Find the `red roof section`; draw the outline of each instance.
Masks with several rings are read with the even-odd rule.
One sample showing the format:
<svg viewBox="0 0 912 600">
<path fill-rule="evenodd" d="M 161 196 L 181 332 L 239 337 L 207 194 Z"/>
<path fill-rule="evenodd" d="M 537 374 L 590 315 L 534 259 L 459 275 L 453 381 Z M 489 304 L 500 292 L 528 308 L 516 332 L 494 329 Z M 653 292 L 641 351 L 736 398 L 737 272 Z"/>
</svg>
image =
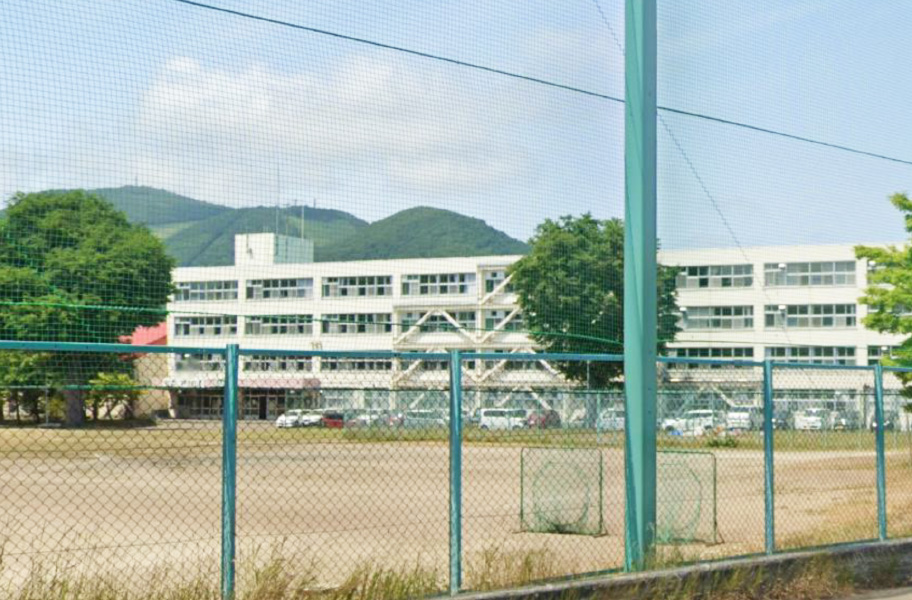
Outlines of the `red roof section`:
<svg viewBox="0 0 912 600">
<path fill-rule="evenodd" d="M 128 343 L 139 346 L 158 345 L 167 345 L 167 323 L 163 322 L 153 327 L 138 327 L 131 336 L 125 336 L 121 339 L 124 343 Z"/>
</svg>

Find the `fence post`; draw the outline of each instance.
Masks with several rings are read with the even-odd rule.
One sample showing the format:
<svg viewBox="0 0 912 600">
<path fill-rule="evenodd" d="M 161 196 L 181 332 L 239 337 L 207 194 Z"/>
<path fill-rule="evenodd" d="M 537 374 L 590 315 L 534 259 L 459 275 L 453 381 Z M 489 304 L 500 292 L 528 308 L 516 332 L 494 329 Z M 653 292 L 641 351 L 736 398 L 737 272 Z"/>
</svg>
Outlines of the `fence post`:
<svg viewBox="0 0 912 600">
<path fill-rule="evenodd" d="M 222 527 L 221 536 L 222 540 L 221 561 L 221 594 L 223 600 L 230 600 L 234 599 L 235 575 L 235 535 L 236 513 L 236 487 L 238 388 L 238 364 L 239 348 L 236 343 L 226 346 L 225 357 L 225 384 L 222 421 L 223 426 L 222 447 Z"/>
<path fill-rule="evenodd" d="M 878 425 L 875 429 L 876 447 L 878 515 L 878 532 L 880 540 L 885 540 L 887 536 L 886 476 L 885 457 L 885 427 L 883 381 L 883 368 L 882 364 L 876 364 L 874 368 L 875 384 L 875 420 Z"/>
<path fill-rule="evenodd" d="M 625 192 L 624 295 L 624 369 L 626 400 L 625 473 L 625 568 L 630 571 L 646 568 L 653 553 L 656 523 L 656 370 L 657 336 L 656 137 L 657 17 L 655 0 L 626 0 L 625 19 L 626 43 L 625 66 Z"/>
<path fill-rule="evenodd" d="M 763 398 L 764 464 L 765 522 L 765 550 L 767 554 L 773 554 L 775 550 L 774 460 L 774 407 L 773 370 L 771 361 L 767 360 L 763 362 Z"/>
<path fill-rule="evenodd" d="M 449 417 L 449 525 L 449 590 L 451 595 L 457 595 L 461 589 L 462 567 L 462 373 L 461 354 L 459 350 L 452 350 L 450 354 L 450 394 Z"/>
</svg>

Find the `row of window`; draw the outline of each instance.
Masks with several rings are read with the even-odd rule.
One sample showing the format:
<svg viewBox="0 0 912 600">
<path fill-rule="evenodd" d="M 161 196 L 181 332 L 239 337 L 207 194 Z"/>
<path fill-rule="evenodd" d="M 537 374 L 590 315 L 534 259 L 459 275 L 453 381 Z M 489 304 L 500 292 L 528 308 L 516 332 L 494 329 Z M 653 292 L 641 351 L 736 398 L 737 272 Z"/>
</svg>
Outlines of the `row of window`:
<svg viewBox="0 0 912 600">
<path fill-rule="evenodd" d="M 420 332 L 443 332 L 456 331 L 457 327 L 472 332 L 477 329 L 476 311 L 452 311 L 445 313 L 409 312 L 401 314 L 401 321 L 397 328 L 390 313 L 323 314 L 320 328 L 323 334 L 379 334 L 408 331 L 416 325 Z M 313 335 L 313 315 L 269 315 L 265 316 L 245 316 L 244 333 L 251 336 L 288 336 Z M 236 336 L 238 331 L 237 316 L 179 316 L 175 318 L 174 337 L 205 337 Z M 517 313 L 507 320 L 513 312 L 502 310 L 483 310 L 485 330 L 492 330 L 516 332 L 523 331 L 524 325 L 521 314 Z"/>
<path fill-rule="evenodd" d="M 855 261 L 821 261 L 823 262 L 765 263 L 764 268 L 764 286 L 820 286 L 855 285 Z M 742 288 L 754 286 L 753 264 L 734 265 L 683 266 L 676 279 L 677 287 L 683 289 L 716 288 Z M 448 273 L 403 275 L 400 292 L 406 296 L 467 295 L 476 293 L 476 273 Z M 393 276 L 369 276 L 328 277 L 323 280 L 322 291 L 323 297 L 374 297 L 391 296 L 393 292 Z M 314 281 L 311 277 L 248 280 L 246 286 L 246 298 L 250 300 L 300 298 L 313 298 Z M 175 301 L 229 301 L 239 299 L 239 283 L 234 280 L 181 282 L 176 284 Z M 484 276 L 485 294 L 500 288 L 505 294 L 512 291 L 510 284 L 502 285 L 507 277 L 506 270 L 487 271 Z"/>
<path fill-rule="evenodd" d="M 779 362 L 846 365 L 856 365 L 856 348 L 837 346 L 783 346 L 765 348 L 765 358 Z M 297 357 L 243 356 L 240 367 L 246 372 L 312 372 L 312 358 L 304 356 Z M 668 356 L 675 358 L 728 360 L 754 360 L 754 347 L 685 347 L 668 349 Z M 322 371 L 392 371 L 392 359 L 334 358 L 321 358 Z M 176 370 L 180 372 L 216 372 L 224 370 L 224 357 L 220 354 L 189 354 L 177 356 Z M 538 370 L 544 368 L 539 361 L 506 361 L 500 366 L 507 370 Z M 448 370 L 449 361 L 445 360 L 424 359 L 418 366 L 422 371 Z M 872 364 L 884 356 L 884 348 L 879 346 L 868 346 L 868 363 Z M 681 363 L 669 363 L 670 368 L 694 368 L 702 365 L 685 365 Z M 488 369 L 495 368 L 500 361 L 486 360 L 483 365 Z M 413 362 L 404 357 L 401 366 L 402 371 L 412 366 Z M 475 361 L 469 361 L 465 368 L 475 369 Z"/>
<path fill-rule="evenodd" d="M 781 362 L 803 362 L 848 365 L 856 364 L 856 351 L 855 347 L 799 346 L 789 347 L 769 347 L 765 349 L 765 358 Z M 666 354 L 670 357 L 696 359 L 743 360 L 754 360 L 754 347 L 685 347 L 685 348 L 669 348 Z M 896 346 L 881 346 L 869 345 L 867 349 L 868 364 L 873 364 L 886 357 L 892 357 Z M 673 368 L 676 363 L 670 363 Z"/>
<path fill-rule="evenodd" d="M 770 327 L 811 328 L 831 328 L 852 327 L 856 326 L 856 306 L 852 304 L 816 304 L 814 305 L 766 305 L 765 310 L 765 326 Z"/>
<path fill-rule="evenodd" d="M 856 281 L 856 266 L 854 261 L 822 261 L 818 262 L 771 263 L 764 264 L 764 285 L 771 287 L 794 286 L 823 286 L 854 285 Z M 737 265 L 683 266 L 676 279 L 678 289 L 721 288 L 739 288 L 752 287 L 754 282 L 753 264 L 741 264 Z"/>
<path fill-rule="evenodd" d="M 708 307 L 685 307 L 681 309 L 681 323 L 682 329 L 689 330 L 721 329 L 753 329 L 753 306 L 710 306 Z"/>
<path fill-rule="evenodd" d="M 242 371 L 251 373 L 260 372 L 311 372 L 313 368 L 313 358 L 305 356 L 253 356 L 242 356 L 240 363 Z M 390 371 L 393 367 L 392 359 L 372 358 L 336 358 L 322 357 L 320 367 L 322 371 Z M 224 370 L 224 357 L 220 354 L 186 354 L 177 356 L 175 369 L 179 372 L 219 372 Z M 544 368 L 539 361 L 507 361 L 500 365 L 500 360 L 485 360 L 484 365 L 487 370 L 500 366 L 506 370 L 538 370 Z M 448 370 L 449 360 L 424 359 L 416 366 L 424 371 Z M 401 362 L 401 371 L 410 368 L 414 363 L 405 357 Z M 468 369 L 475 369 L 476 361 L 466 361 L 463 366 Z"/>
<path fill-rule="evenodd" d="M 767 347 L 765 351 L 766 358 L 780 362 L 850 365 L 856 365 L 856 349 L 852 347 L 830 346 L 790 346 L 786 347 Z"/>
<path fill-rule="evenodd" d="M 476 293 L 476 273 L 449 273 L 445 274 L 419 274 L 402 276 L 401 293 L 407 296 L 466 295 Z M 393 276 L 350 276 L 346 277 L 325 277 L 322 283 L 322 296 L 330 298 L 367 297 L 393 296 Z M 245 288 L 245 298 L 249 300 L 284 299 L 294 298 L 301 299 L 312 298 L 314 293 L 314 278 L 278 278 L 247 280 Z M 239 299 L 239 283 L 235 280 L 218 281 L 176 282 L 175 302 L 230 301 Z M 500 287 L 504 293 L 511 292 L 509 284 L 502 286 L 507 277 L 506 270 L 485 272 L 485 291 L 489 294 Z"/>
<path fill-rule="evenodd" d="M 778 362 L 851 365 L 856 364 L 856 349 L 852 347 L 830 346 L 783 346 L 765 348 L 765 358 Z M 695 359 L 744 360 L 754 360 L 754 349 L 750 347 L 727 347 L 697 348 L 673 348 L 668 350 L 668 357 Z"/>
<path fill-rule="evenodd" d="M 774 328 L 840 328 L 855 327 L 857 323 L 855 304 L 814 304 L 812 305 L 768 305 L 764 307 L 765 327 Z M 708 307 L 682 307 L 681 312 L 681 325 L 684 330 L 741 329 L 752 329 L 754 325 L 754 310 L 752 306 L 712 306 Z"/>
</svg>

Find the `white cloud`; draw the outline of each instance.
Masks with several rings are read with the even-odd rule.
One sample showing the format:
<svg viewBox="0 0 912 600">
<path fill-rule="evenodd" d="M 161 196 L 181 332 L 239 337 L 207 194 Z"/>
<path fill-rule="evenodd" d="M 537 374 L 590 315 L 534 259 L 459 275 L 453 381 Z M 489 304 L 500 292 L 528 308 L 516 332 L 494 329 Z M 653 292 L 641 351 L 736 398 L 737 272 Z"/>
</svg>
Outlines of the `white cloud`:
<svg viewBox="0 0 912 600">
<path fill-rule="evenodd" d="M 313 193 L 352 198 L 360 190 L 394 190 L 398 196 L 446 195 L 491 188 L 523 173 L 522 153 L 509 151 L 512 132 L 531 112 L 515 94 L 499 94 L 497 88 L 505 83 L 410 61 L 390 63 L 373 56 L 355 55 L 330 72 L 284 73 L 254 63 L 236 71 L 208 68 L 191 59 L 181 57 L 170 60 L 142 97 L 137 120 L 136 169 L 142 182 L 176 190 L 205 199 L 234 205 L 274 202 L 273 191 L 280 185 L 288 193 Z"/>
</svg>

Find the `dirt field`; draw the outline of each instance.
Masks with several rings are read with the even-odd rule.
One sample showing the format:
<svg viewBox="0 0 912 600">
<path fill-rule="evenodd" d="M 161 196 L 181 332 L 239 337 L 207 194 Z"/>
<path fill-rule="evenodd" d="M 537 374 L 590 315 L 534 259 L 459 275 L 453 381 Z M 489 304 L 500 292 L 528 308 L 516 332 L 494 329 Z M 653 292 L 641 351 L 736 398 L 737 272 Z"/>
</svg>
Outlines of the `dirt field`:
<svg viewBox="0 0 912 600">
<path fill-rule="evenodd" d="M 67 431 L 0 428 L 0 535 L 3 550 L 0 590 L 12 585 L 34 567 L 123 572 L 137 578 L 166 566 L 176 573 L 218 572 L 221 490 L 221 433 L 214 424 L 124 431 Z M 322 584 L 335 583 L 366 562 L 401 567 L 421 563 L 446 574 L 448 541 L 448 450 L 445 442 L 369 443 L 298 435 L 301 431 L 278 433 L 264 425 L 244 425 L 239 444 L 237 519 L 239 564 L 242 569 L 277 551 L 317 573 Z M 598 537 L 520 532 L 520 446 L 467 444 L 464 449 L 464 545 L 467 576 L 485 551 L 519 552 L 546 550 L 567 574 L 619 568 L 622 564 L 624 499 L 622 450 L 604 448 L 604 535 Z M 874 452 L 805 450 L 776 452 L 776 538 L 780 549 L 876 537 L 877 512 Z M 716 506 L 719 538 L 716 544 L 694 543 L 662 550 L 669 556 L 683 561 L 760 552 L 764 546 L 763 454 L 758 450 L 716 449 L 717 473 Z M 912 461 L 907 452 L 894 451 L 888 457 L 890 534 L 903 535 L 912 531 L 908 508 L 912 505 Z M 712 504 L 706 497 L 702 505 L 708 511 Z"/>
</svg>

